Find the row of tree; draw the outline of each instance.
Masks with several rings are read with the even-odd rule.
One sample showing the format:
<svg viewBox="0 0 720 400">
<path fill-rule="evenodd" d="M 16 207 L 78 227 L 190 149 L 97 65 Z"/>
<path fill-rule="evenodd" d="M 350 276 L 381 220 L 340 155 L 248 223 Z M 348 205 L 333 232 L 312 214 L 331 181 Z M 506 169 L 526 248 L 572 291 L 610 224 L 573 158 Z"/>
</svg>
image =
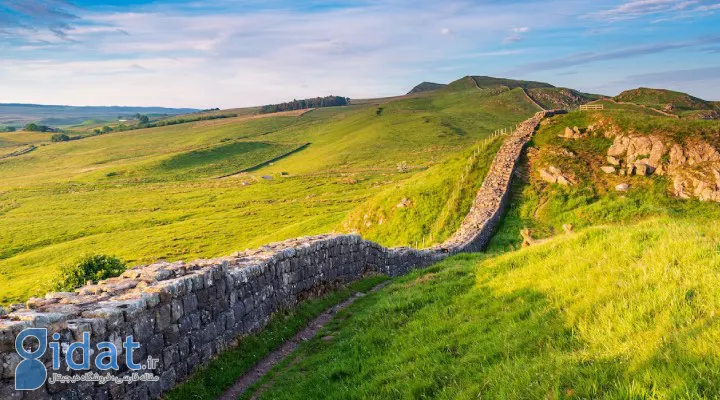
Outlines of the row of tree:
<svg viewBox="0 0 720 400">
<path fill-rule="evenodd" d="M 350 104 L 350 98 L 339 96 L 327 96 L 325 97 L 321 97 L 299 100 L 294 100 L 290 102 L 281 103 L 262 106 L 260 110 L 260 114 L 272 113 L 284 111 L 299 110 L 303 109 L 327 107 L 338 106 L 344 106 Z"/>
<path fill-rule="evenodd" d="M 23 129 L 24 131 L 33 132 L 53 132 L 57 131 L 57 130 L 51 127 L 45 125 L 41 125 L 34 123 L 30 123 L 25 125 Z"/>
</svg>

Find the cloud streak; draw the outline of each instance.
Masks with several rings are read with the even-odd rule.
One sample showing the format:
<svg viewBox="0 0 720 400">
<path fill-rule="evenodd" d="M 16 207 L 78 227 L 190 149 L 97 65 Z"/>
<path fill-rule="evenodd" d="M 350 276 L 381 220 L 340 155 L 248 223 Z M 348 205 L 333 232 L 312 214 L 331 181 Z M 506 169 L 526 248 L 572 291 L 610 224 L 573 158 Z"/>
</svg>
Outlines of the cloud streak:
<svg viewBox="0 0 720 400">
<path fill-rule="evenodd" d="M 532 72 L 544 71 L 562 69 L 567 67 L 576 66 L 622 59 L 633 58 L 647 55 L 700 46 L 715 43 L 720 39 L 720 35 L 713 35 L 680 42 L 660 43 L 638 46 L 628 47 L 615 50 L 596 52 L 575 53 L 564 57 L 525 64 L 513 70 L 513 73 L 526 74 Z"/>
</svg>

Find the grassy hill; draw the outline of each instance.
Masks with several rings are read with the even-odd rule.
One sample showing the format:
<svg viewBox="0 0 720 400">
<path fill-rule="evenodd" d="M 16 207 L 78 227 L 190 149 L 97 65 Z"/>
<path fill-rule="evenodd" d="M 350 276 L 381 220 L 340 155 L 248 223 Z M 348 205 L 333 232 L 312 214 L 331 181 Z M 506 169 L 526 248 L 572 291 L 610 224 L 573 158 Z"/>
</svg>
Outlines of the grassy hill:
<svg viewBox="0 0 720 400">
<path fill-rule="evenodd" d="M 714 315 L 720 300 L 715 287 L 720 276 L 720 229 L 706 222 L 720 217 L 718 203 L 679 199 L 671 195 L 672 184 L 667 176 L 617 176 L 600 171 L 612 142 L 604 133 L 614 130 L 690 143 L 702 140 L 717 147 L 720 136 L 720 122 L 673 119 L 636 106 L 616 104 L 603 112 L 575 112 L 546 121 L 533 139 L 513 189 L 510 207 L 486 254 L 460 255 L 397 280 L 379 292 L 366 296 L 345 311 L 254 388 L 256 398 L 519 398 L 713 398 L 720 395 L 718 381 L 720 328 Z M 546 182 L 538 171 L 550 163 L 576 179 L 576 185 L 566 186 Z M 578 126 L 584 133 L 590 126 L 601 127 L 579 139 L 559 138 L 567 126 Z M 530 228 L 534 237 L 542 242 L 521 249 L 521 229 Z M 616 192 L 617 183 L 630 183 L 628 192 Z M 563 225 L 574 224 L 570 234 L 563 233 Z"/>
<path fill-rule="evenodd" d="M 720 118 L 720 115 L 713 114 L 714 118 L 701 118 L 709 111 L 711 112 L 720 110 L 714 103 L 680 92 L 663 89 L 640 88 L 624 91 L 614 98 L 616 101 L 633 103 L 653 108 L 684 117 L 707 119 L 715 119 Z"/>
<path fill-rule="evenodd" d="M 417 85 L 407 93 L 411 94 L 432 91 L 437 90 L 447 86 L 448 85 L 429 82 L 421 82 L 423 83 Z"/>
<path fill-rule="evenodd" d="M 304 113 L 253 115 L 107 134 L 63 143 L 48 143 L 25 155 L 0 160 L 0 258 L 0 303 L 16 302 L 48 289 L 60 266 L 88 253 L 116 255 L 132 265 L 163 259 L 171 260 L 218 256 L 292 237 L 353 229 L 356 208 L 376 208 L 374 196 L 400 186 L 396 192 L 414 201 L 407 211 L 424 217 L 403 236 L 377 234 L 386 245 L 411 244 L 438 239 L 467 212 L 468 202 L 452 196 L 471 194 L 473 182 L 458 183 L 468 155 L 495 129 L 508 128 L 530 116 L 536 109 L 520 90 L 486 91 L 473 87 L 467 90 L 442 90 L 383 102 L 319 109 Z M 493 144 L 472 164 L 473 177 L 481 178 L 492 159 Z M 417 185 L 431 174 L 434 178 L 421 183 L 435 193 L 425 198 L 417 190 Z M 400 215 L 387 219 L 385 227 L 399 226 L 408 220 Z M 426 227 L 425 222 L 442 211 L 444 224 Z M 10 138 L 30 141 L 21 131 Z M 461 191 L 447 191 L 447 186 L 461 185 Z M 266 165 L 250 172 L 240 172 L 258 165 Z M 443 210 L 435 209 L 436 204 L 447 205 Z M 435 166 L 451 165 L 447 170 Z"/>
</svg>

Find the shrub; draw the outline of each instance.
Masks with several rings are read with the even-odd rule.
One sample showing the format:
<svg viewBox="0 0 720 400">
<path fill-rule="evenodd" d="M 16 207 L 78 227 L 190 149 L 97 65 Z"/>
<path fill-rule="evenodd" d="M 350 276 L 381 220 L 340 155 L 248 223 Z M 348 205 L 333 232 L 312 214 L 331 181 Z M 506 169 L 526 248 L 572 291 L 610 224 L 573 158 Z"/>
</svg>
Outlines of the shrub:
<svg viewBox="0 0 720 400">
<path fill-rule="evenodd" d="M 97 282 L 101 280 L 113 277 L 117 277 L 125 271 L 126 267 L 125 263 L 118 258 L 104 255 L 88 255 L 81 258 L 72 264 L 62 266 L 60 280 L 57 284 L 56 289 L 63 291 L 70 291 L 83 286 L 90 281 Z"/>
<path fill-rule="evenodd" d="M 68 135 L 64 134 L 54 134 L 53 136 L 52 134 L 51 141 L 54 142 L 65 142 L 70 140 L 70 138 Z"/>
</svg>

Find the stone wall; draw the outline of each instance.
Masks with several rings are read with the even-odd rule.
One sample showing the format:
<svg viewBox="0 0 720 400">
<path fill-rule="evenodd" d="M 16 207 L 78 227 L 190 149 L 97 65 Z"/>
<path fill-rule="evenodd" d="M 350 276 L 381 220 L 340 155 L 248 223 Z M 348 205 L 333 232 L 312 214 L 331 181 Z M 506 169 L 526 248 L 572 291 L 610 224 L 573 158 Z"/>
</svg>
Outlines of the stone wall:
<svg viewBox="0 0 720 400">
<path fill-rule="evenodd" d="M 423 250 L 402 247 L 389 249 L 355 235 L 325 235 L 289 240 L 221 258 L 188 262 L 160 263 L 132 268 L 118 277 L 83 287 L 72 293 L 49 293 L 43 298 L 32 298 L 25 305 L 0 318 L 0 399 L 35 398 L 80 399 L 140 399 L 157 398 L 190 375 L 194 370 L 231 345 L 236 338 L 261 330 L 269 321 L 274 312 L 291 307 L 324 287 L 348 283 L 371 271 L 396 276 L 430 265 L 454 253 L 480 250 L 486 245 L 506 205 L 511 177 L 519 156 L 541 119 L 557 112 L 544 111 L 522 123 L 516 132 L 506 138 L 495 159 L 469 213 L 455 235 L 442 245 Z M 14 372 L 20 360 L 14 349 L 15 335 L 29 327 L 48 328 L 49 334 L 60 333 L 60 343 L 80 341 L 84 332 L 90 332 L 93 346 L 100 341 L 110 341 L 120 348 L 125 337 L 132 335 L 142 346 L 134 353 L 136 363 L 151 357 L 160 360 L 157 368 L 149 372 L 160 377 L 159 381 L 103 385 L 83 382 L 62 384 L 47 384 L 34 392 L 14 391 Z M 109 371 L 116 376 L 131 375 L 120 356 L 120 371 Z M 51 355 L 49 350 L 41 359 L 49 366 Z"/>
</svg>

